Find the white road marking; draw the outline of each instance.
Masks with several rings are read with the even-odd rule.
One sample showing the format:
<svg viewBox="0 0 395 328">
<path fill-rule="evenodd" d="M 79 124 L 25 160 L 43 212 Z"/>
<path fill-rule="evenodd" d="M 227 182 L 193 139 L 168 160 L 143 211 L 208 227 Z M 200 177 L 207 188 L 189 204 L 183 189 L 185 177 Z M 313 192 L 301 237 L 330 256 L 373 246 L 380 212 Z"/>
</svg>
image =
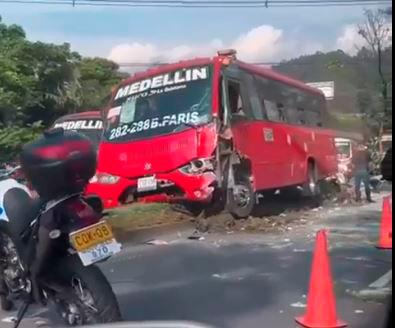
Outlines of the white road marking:
<svg viewBox="0 0 395 328">
<path fill-rule="evenodd" d="M 369 286 L 369 288 L 376 289 L 382 289 L 389 286 L 392 282 L 392 270 L 390 270 L 390 271 L 373 283 Z"/>
<path fill-rule="evenodd" d="M 391 270 L 376 281 L 371 284 L 367 289 L 351 293 L 358 297 L 365 298 L 375 298 L 379 297 L 380 298 L 389 296 L 392 292 L 392 270 Z"/>
</svg>

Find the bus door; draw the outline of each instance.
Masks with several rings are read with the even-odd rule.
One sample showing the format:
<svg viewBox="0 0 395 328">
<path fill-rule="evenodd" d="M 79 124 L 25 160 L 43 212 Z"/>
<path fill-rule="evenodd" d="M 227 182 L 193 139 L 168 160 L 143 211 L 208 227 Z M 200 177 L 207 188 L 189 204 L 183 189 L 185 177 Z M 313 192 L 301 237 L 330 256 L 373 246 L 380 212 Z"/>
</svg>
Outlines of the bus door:
<svg viewBox="0 0 395 328">
<path fill-rule="evenodd" d="M 254 152 L 254 138 L 251 127 L 250 112 L 245 85 L 243 84 L 241 72 L 237 67 L 229 66 L 223 73 L 223 96 L 222 98 L 224 102 L 223 106 L 227 117 L 224 118 L 232 133 L 233 142 L 236 149 L 242 156 L 248 158 L 253 162 Z"/>
<path fill-rule="evenodd" d="M 289 180 L 291 171 L 291 166 L 287 164 L 288 160 L 288 149 L 286 136 L 280 125 L 268 121 L 260 104 L 260 98 L 256 90 L 255 79 L 253 75 L 247 72 L 235 69 L 226 69 L 225 74 L 229 112 L 231 116 L 231 125 L 235 145 L 238 151 L 250 160 L 255 181 L 255 186 L 256 190 L 270 189 L 286 185 Z"/>
<path fill-rule="evenodd" d="M 294 177 L 293 160 L 294 160 L 291 147 L 291 135 L 286 123 L 285 104 L 277 84 L 275 82 L 260 76 L 254 76 L 254 88 L 250 88 L 251 92 L 256 92 L 256 97 L 251 96 L 251 99 L 256 99 L 254 106 L 258 109 L 255 111 L 257 124 L 256 139 L 259 144 L 257 156 L 260 164 L 260 170 L 262 174 L 259 184 L 261 189 L 272 189 L 292 185 Z"/>
</svg>

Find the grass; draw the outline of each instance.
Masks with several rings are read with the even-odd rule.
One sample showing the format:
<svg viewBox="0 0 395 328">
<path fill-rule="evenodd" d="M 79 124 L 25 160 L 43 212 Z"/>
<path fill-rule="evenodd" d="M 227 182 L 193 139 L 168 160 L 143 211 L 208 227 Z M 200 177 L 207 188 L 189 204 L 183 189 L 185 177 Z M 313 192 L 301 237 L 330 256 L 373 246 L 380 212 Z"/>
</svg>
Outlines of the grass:
<svg viewBox="0 0 395 328">
<path fill-rule="evenodd" d="M 107 217 L 113 228 L 116 231 L 125 233 L 143 229 L 161 226 L 180 222 L 186 220 L 185 216 L 182 215 L 171 210 L 170 206 L 166 204 L 136 204 L 129 206 L 116 209 L 109 211 L 108 217 Z"/>
</svg>

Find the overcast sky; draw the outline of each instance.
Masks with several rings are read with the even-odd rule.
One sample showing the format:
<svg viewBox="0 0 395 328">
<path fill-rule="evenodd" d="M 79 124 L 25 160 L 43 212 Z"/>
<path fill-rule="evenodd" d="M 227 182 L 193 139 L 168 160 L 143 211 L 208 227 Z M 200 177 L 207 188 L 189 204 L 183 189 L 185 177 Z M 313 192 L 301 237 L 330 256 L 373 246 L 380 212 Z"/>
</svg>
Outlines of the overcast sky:
<svg viewBox="0 0 395 328">
<path fill-rule="evenodd" d="M 69 42 L 74 50 L 89 56 L 100 56 L 112 59 L 118 62 L 135 62 L 172 61 L 195 56 L 214 55 L 217 49 L 233 47 L 239 51 L 239 58 L 248 61 L 277 61 L 315 52 L 339 49 L 354 53 L 357 45 L 361 44 L 357 31 L 357 24 L 363 21 L 363 7 L 293 8 L 218 9 L 152 8 L 109 8 L 38 5 L 13 5 L 0 3 L 0 14 L 5 22 L 19 24 L 24 27 L 30 39 L 58 43 Z"/>
</svg>

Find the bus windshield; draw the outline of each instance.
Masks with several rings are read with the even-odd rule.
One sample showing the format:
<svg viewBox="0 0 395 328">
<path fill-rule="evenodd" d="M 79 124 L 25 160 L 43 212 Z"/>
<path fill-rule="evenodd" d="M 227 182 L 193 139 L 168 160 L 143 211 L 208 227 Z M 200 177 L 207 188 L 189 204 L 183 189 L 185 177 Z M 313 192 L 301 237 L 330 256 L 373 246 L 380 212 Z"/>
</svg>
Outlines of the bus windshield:
<svg viewBox="0 0 395 328">
<path fill-rule="evenodd" d="M 187 68 L 156 76 L 121 87 L 117 92 L 112 107 L 108 112 L 107 121 L 104 137 L 108 142 L 126 142 L 179 132 L 192 127 L 209 123 L 211 119 L 212 79 L 212 70 L 210 66 Z"/>
</svg>

